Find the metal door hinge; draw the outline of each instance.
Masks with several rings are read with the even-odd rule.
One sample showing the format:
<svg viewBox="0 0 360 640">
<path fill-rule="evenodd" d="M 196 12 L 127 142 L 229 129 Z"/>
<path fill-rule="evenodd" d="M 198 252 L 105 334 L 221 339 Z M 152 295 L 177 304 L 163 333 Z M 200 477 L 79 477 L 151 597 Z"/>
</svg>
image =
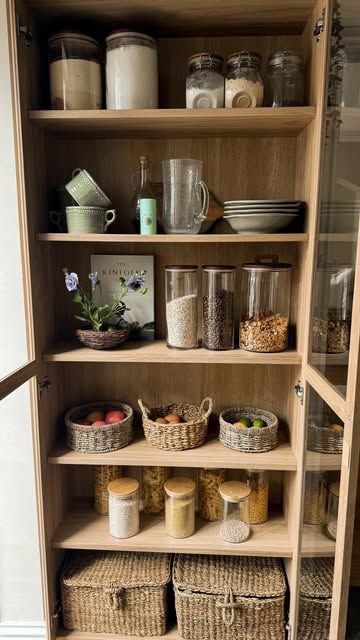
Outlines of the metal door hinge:
<svg viewBox="0 0 360 640">
<path fill-rule="evenodd" d="M 43 394 L 47 393 L 50 389 L 51 385 L 51 382 L 47 376 L 45 376 L 40 380 L 38 382 L 38 393 L 39 399 L 41 398 Z"/>
<path fill-rule="evenodd" d="M 290 623 L 289 623 L 286 625 L 286 629 L 288 633 L 287 639 L 290 640 L 291 640 L 292 636 L 292 627 Z"/>
<path fill-rule="evenodd" d="M 57 600 L 55 604 L 54 610 L 52 614 L 51 615 L 51 626 L 57 621 L 60 615 L 61 609 L 61 605 L 59 600 Z"/>
<path fill-rule="evenodd" d="M 298 380 L 294 387 L 296 396 L 301 400 L 301 405 L 303 405 L 304 395 L 304 388 L 301 384 L 301 382 L 302 381 Z"/>
<path fill-rule="evenodd" d="M 316 40 L 316 42 L 320 42 L 321 35 L 324 31 L 325 27 L 325 8 L 323 8 L 322 14 L 320 18 L 317 21 L 314 28 L 313 33 L 314 36 Z"/>
<path fill-rule="evenodd" d="M 20 16 L 17 13 L 17 31 L 19 38 L 21 35 L 24 39 L 25 43 L 27 47 L 30 47 L 33 37 L 33 35 L 31 31 L 27 25 L 22 23 Z"/>
</svg>

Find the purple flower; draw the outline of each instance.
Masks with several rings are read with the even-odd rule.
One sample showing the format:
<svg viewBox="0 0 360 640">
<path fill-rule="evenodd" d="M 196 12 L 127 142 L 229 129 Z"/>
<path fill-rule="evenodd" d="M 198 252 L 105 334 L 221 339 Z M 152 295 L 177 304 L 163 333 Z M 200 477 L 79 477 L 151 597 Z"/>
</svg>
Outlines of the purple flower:
<svg viewBox="0 0 360 640">
<path fill-rule="evenodd" d="M 68 291 L 71 292 L 76 291 L 78 287 L 79 282 L 78 275 L 74 272 L 68 273 L 70 272 L 65 272 L 65 285 Z"/>
<path fill-rule="evenodd" d="M 135 274 L 135 275 L 131 276 L 125 284 L 125 286 L 129 289 L 133 291 L 139 291 L 144 288 L 145 284 L 145 279 L 139 275 Z"/>
<path fill-rule="evenodd" d="M 99 283 L 98 276 L 98 272 L 92 272 L 88 274 L 89 279 L 90 279 L 92 290 L 95 291 L 96 287 Z"/>
</svg>

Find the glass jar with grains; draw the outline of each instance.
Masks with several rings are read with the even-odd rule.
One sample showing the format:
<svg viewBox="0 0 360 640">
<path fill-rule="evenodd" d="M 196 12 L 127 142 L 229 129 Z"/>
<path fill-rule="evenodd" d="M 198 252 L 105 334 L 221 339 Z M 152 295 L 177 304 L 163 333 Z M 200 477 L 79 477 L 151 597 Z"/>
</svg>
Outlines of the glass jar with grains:
<svg viewBox="0 0 360 640">
<path fill-rule="evenodd" d="M 212 521 L 220 520 L 222 515 L 222 503 L 219 491 L 219 487 L 225 480 L 225 470 L 221 469 L 210 469 L 206 468 L 200 470 L 199 477 L 199 516 L 205 520 Z"/>
<path fill-rule="evenodd" d="M 164 485 L 170 474 L 170 468 L 166 467 L 152 466 L 148 466 L 142 468 L 142 485 L 143 507 L 143 511 L 146 513 L 151 513 L 156 514 L 162 512 L 165 506 Z"/>
<path fill-rule="evenodd" d="M 186 81 L 186 107 L 202 109 L 209 108 L 220 108 L 224 107 L 224 78 L 221 72 L 223 63 L 223 57 L 207 53 L 200 53 L 190 57 L 188 63 L 188 73 Z"/>
<path fill-rule="evenodd" d="M 133 478 L 122 478 L 111 481 L 108 486 L 109 498 L 109 528 L 110 534 L 114 537 L 123 539 L 131 537 L 137 534 L 139 530 L 139 482 Z"/>
<path fill-rule="evenodd" d="M 166 315 L 167 337 L 167 346 L 172 348 L 183 349 L 192 349 L 198 347 L 198 274 L 196 265 L 165 265 L 166 285 Z"/>
<path fill-rule="evenodd" d="M 266 74 L 266 102 L 267 106 L 275 107 L 300 106 L 304 104 L 304 63 L 301 55 L 291 50 L 284 50 L 273 53 L 269 59 Z"/>
<path fill-rule="evenodd" d="M 225 103 L 225 107 L 230 108 L 235 107 L 239 108 L 258 107 L 262 106 L 264 94 L 264 84 L 260 72 L 261 56 L 257 53 L 245 51 L 241 51 L 233 54 L 228 57 L 226 61 Z"/>
<path fill-rule="evenodd" d="M 241 543 L 248 539 L 250 532 L 250 501 L 249 501 L 251 490 L 246 484 L 238 481 L 226 481 L 220 485 L 219 489 L 223 502 L 223 519 L 220 528 L 220 535 L 225 541 L 233 543 Z"/>
<path fill-rule="evenodd" d="M 234 348 L 234 325 L 235 321 L 234 306 L 235 276 L 236 270 L 236 266 L 216 265 L 206 265 L 202 267 L 203 273 L 202 321 L 202 327 L 203 347 L 209 350 L 229 350 Z"/>
<path fill-rule="evenodd" d="M 185 538 L 190 536 L 194 533 L 195 527 L 195 482 L 189 478 L 181 477 L 168 479 L 165 485 L 165 521 L 166 533 L 170 536 L 176 538 Z"/>
<path fill-rule="evenodd" d="M 268 504 L 269 484 L 268 471 L 261 471 L 247 470 L 247 484 L 251 490 L 250 499 L 250 507 L 249 505 L 250 513 L 249 521 L 251 525 L 264 524 L 268 519 Z"/>
</svg>

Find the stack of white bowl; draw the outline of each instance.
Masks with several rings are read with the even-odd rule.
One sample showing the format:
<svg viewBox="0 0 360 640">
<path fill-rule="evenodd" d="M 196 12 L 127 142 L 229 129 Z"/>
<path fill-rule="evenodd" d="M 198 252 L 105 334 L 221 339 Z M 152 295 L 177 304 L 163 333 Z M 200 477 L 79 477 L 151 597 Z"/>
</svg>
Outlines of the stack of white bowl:
<svg viewBox="0 0 360 640">
<path fill-rule="evenodd" d="M 304 210 L 305 203 L 300 201 L 288 200 L 233 200 L 224 202 L 224 218 L 236 233 L 255 234 L 274 233 L 288 229 L 289 226 L 293 226 L 299 216 Z"/>
</svg>

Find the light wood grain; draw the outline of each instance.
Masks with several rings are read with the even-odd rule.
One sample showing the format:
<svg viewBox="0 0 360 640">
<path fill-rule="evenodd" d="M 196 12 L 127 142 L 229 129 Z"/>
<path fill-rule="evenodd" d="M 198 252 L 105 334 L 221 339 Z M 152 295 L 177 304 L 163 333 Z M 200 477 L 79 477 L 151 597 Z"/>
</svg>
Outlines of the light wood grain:
<svg viewBox="0 0 360 640">
<path fill-rule="evenodd" d="M 37 365 L 35 361 L 31 361 L 26 364 L 0 380 L 0 401 L 30 379 L 30 378 L 36 374 L 37 369 Z"/>
<path fill-rule="evenodd" d="M 166 451 L 154 448 L 144 439 L 138 439 L 126 447 L 115 452 L 100 454 L 87 454 L 69 450 L 66 446 L 61 446 L 52 450 L 47 461 L 51 464 L 70 465 L 120 465 L 124 466 L 135 465 L 153 465 L 177 467 L 216 468 L 237 469 L 290 470 L 296 470 L 296 459 L 289 443 L 282 443 L 276 448 L 270 452 L 258 454 L 245 454 L 225 447 L 216 439 L 212 439 L 197 449 L 177 452 Z"/>
<path fill-rule="evenodd" d="M 137 535 L 127 539 L 116 539 L 111 536 L 108 529 L 108 518 L 98 515 L 93 511 L 79 508 L 67 514 L 55 533 L 52 543 L 54 548 L 71 549 L 87 549 L 145 551 L 159 552 L 257 556 L 292 557 L 292 547 L 288 532 L 286 523 L 282 515 L 271 514 L 268 522 L 263 525 L 253 526 L 251 537 L 246 541 L 240 544 L 233 544 L 223 541 L 219 535 L 219 522 L 207 522 L 199 520 L 195 534 L 188 538 L 180 539 L 174 539 L 166 534 L 165 529 L 164 516 L 150 516 L 143 514 L 140 519 L 140 531 Z"/>
<path fill-rule="evenodd" d="M 109 110 L 59 111 L 31 111 L 29 115 L 30 121 L 40 127 L 57 134 L 85 134 L 88 138 L 101 136 L 114 138 L 119 137 L 169 137 L 174 138 L 189 137 L 249 135 L 259 136 L 290 135 L 298 134 L 315 118 L 315 109 L 311 107 L 287 107 L 275 109 L 266 107 L 243 109 L 192 109 L 123 110 L 113 111 Z"/>
<path fill-rule="evenodd" d="M 82 362 L 115 363 L 119 362 L 130 363 L 154 363 L 199 364 L 203 363 L 232 364 L 263 364 L 292 365 L 301 363 L 301 355 L 295 351 L 291 350 L 278 353 L 256 353 L 238 349 L 227 351 L 209 351 L 202 348 L 197 349 L 181 350 L 169 349 L 163 339 L 152 342 L 127 342 L 120 348 L 116 350 L 101 351 L 88 348 L 76 343 L 62 344 L 47 351 L 43 357 L 46 362 Z"/>
<path fill-rule="evenodd" d="M 60 628 L 57 633 L 56 640 L 64 640 L 65 637 L 69 640 L 104 640 L 104 634 L 88 632 L 71 631 Z M 176 625 L 169 628 L 165 635 L 151 637 L 152 640 L 180 640 L 180 636 L 178 634 Z M 144 636 L 124 636 L 106 633 L 106 640 L 144 640 Z"/>
<path fill-rule="evenodd" d="M 307 242 L 307 233 L 252 234 L 227 234 L 171 235 L 162 235 L 108 234 L 80 234 L 58 233 L 39 233 L 36 238 L 43 242 L 92 243 L 113 243 L 124 244 L 128 243 L 145 244 L 197 244 L 217 244 L 265 243 Z"/>
<path fill-rule="evenodd" d="M 307 450 L 305 457 L 305 466 L 306 470 L 311 471 L 316 471 L 320 470 L 325 471 L 340 470 L 341 468 L 342 458 L 341 454 L 322 454 L 315 452 Z"/>
<path fill-rule="evenodd" d="M 335 556 L 335 542 L 326 536 L 320 527 L 309 525 L 303 525 L 302 534 L 301 557 L 331 557 Z"/>
</svg>

